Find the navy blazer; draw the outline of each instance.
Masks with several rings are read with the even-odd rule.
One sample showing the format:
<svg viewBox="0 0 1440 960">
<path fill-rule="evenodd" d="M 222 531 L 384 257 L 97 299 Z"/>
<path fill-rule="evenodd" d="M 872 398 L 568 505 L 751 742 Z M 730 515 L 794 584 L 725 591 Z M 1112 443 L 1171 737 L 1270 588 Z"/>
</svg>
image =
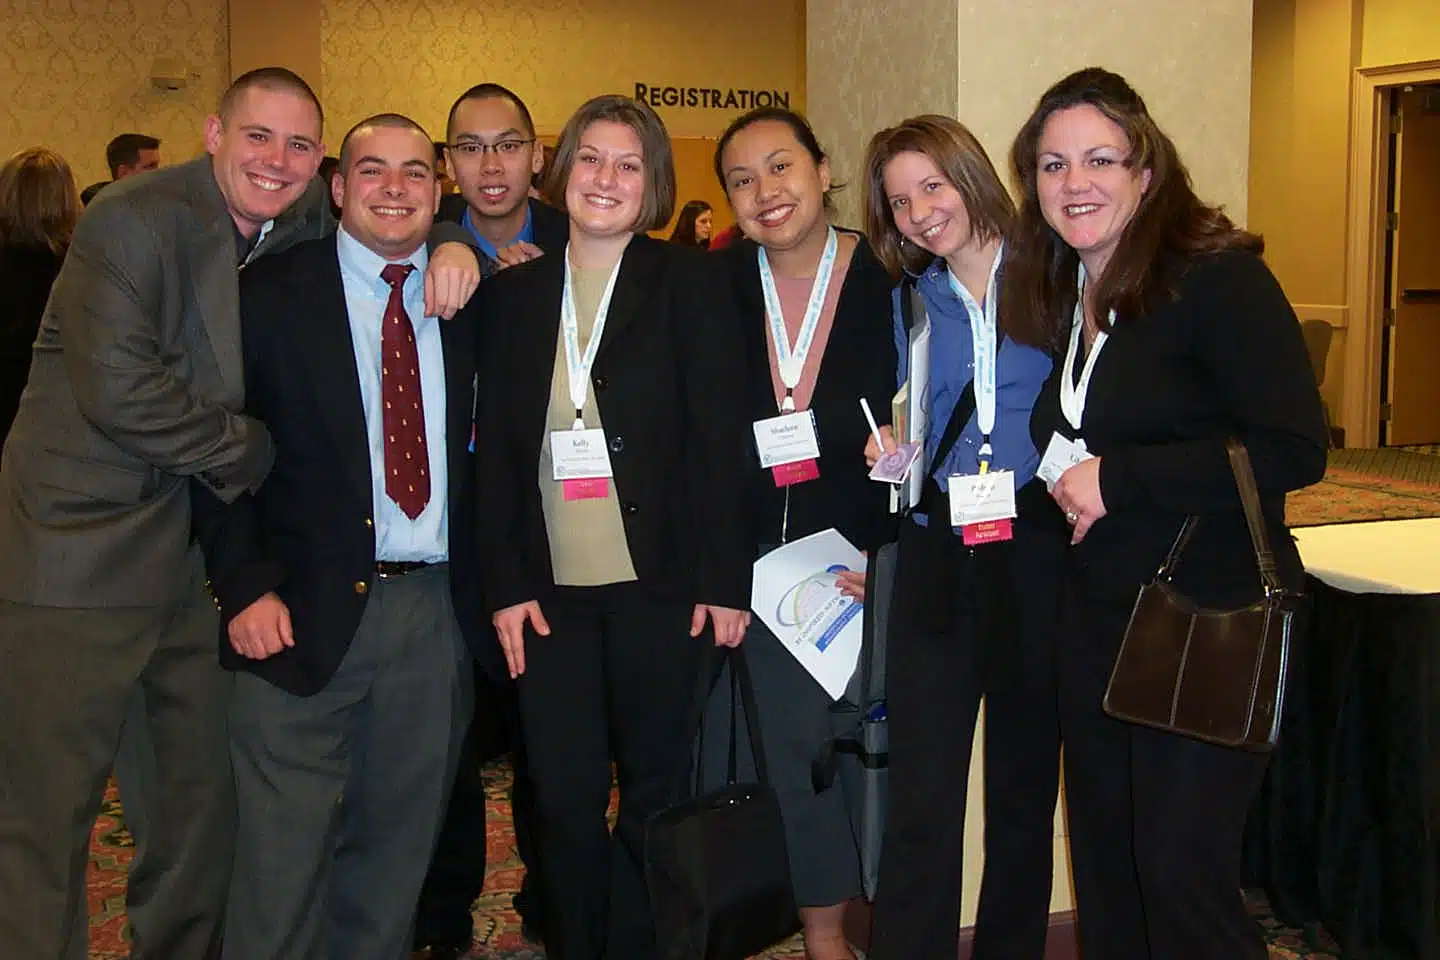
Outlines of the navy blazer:
<svg viewBox="0 0 1440 960">
<path fill-rule="evenodd" d="M 235 654 L 222 630 L 221 661 L 226 668 L 247 670 L 296 695 L 309 695 L 325 687 L 348 650 L 376 577 L 370 447 L 334 235 L 258 261 L 242 271 L 240 295 L 247 413 L 267 424 L 277 448 L 274 468 L 258 491 L 225 505 L 198 485 L 194 486 L 194 517 L 215 597 L 225 623 L 266 592 L 275 591 L 290 609 L 296 645 L 262 661 Z M 499 651 L 491 629 L 479 618 L 479 588 L 474 549 L 474 457 L 469 448 L 473 421 L 476 351 L 476 300 L 441 324 L 446 383 L 450 576 L 456 616 L 473 652 L 487 670 L 499 670 Z"/>
</svg>

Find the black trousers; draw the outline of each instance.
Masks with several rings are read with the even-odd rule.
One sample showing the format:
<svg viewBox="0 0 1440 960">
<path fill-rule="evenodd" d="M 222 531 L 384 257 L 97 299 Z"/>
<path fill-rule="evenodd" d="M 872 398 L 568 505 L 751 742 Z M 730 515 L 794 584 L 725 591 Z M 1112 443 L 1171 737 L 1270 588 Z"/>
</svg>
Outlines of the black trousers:
<svg viewBox="0 0 1440 960">
<path fill-rule="evenodd" d="M 890 787 L 886 834 L 874 911 L 871 957 L 875 960 L 954 960 L 958 947 L 964 854 L 963 837 L 972 741 L 980 699 L 985 698 L 986 857 L 974 942 L 974 958 L 1040 959 L 1044 953 L 1051 890 L 1055 806 L 1059 779 L 1059 738 L 1052 658 L 1053 598 L 1063 543 L 1041 527 L 1016 521 L 1014 541 L 969 548 L 949 529 L 902 524 L 897 571 L 896 627 L 888 649 L 888 707 L 890 727 Z"/>
<path fill-rule="evenodd" d="M 634 583 L 592 588 L 563 588 L 541 606 L 553 633 L 545 638 L 526 632 L 526 671 L 518 681 L 520 709 L 539 815 L 539 851 L 543 862 L 548 956 L 553 960 L 649 960 L 657 955 L 653 924 L 643 872 L 643 824 L 648 817 L 674 801 L 688 750 L 684 728 L 705 644 L 714 642 L 708 629 L 699 639 L 688 636 L 693 604 L 656 598 Z M 620 812 L 612 835 L 606 820 L 612 781 L 612 762 L 618 779 Z"/>
<path fill-rule="evenodd" d="M 418 901 L 414 937 L 415 946 L 469 944 L 474 936 L 472 906 L 482 892 L 487 866 L 487 807 L 481 771 L 482 765 L 508 752 L 514 773 L 510 802 L 517 849 L 526 871 L 516 906 L 529 926 L 543 930 L 540 866 L 535 837 L 537 813 L 520 726 L 518 701 L 513 683 L 497 683 L 476 664 L 476 709 L 462 747 L 460 764 L 432 860 Z"/>
<path fill-rule="evenodd" d="M 1079 571 L 1067 577 L 1061 611 L 1066 630 L 1057 657 L 1071 859 L 1082 953 L 1107 960 L 1263 960 L 1267 953 L 1259 929 L 1247 915 L 1242 898 L 1242 839 L 1247 812 L 1263 781 L 1268 755 L 1217 746 L 1111 719 L 1102 709 L 1103 696 L 1132 605 L 1124 597 L 1102 598 L 1087 591 Z"/>
</svg>

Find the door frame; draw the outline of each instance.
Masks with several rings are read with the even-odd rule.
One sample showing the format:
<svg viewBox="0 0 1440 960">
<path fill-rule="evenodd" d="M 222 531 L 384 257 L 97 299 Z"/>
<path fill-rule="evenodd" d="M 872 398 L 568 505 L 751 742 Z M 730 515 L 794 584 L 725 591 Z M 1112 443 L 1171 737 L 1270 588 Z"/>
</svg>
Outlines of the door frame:
<svg viewBox="0 0 1440 960">
<path fill-rule="evenodd" d="M 1387 125 L 1386 92 L 1394 86 L 1440 82 L 1440 59 L 1355 69 L 1352 85 L 1348 215 L 1346 251 L 1346 309 L 1347 319 L 1344 392 L 1340 419 L 1348 446 L 1371 447 L 1378 445 L 1381 399 L 1379 395 L 1384 289 L 1384 223 L 1390 146 Z"/>
</svg>

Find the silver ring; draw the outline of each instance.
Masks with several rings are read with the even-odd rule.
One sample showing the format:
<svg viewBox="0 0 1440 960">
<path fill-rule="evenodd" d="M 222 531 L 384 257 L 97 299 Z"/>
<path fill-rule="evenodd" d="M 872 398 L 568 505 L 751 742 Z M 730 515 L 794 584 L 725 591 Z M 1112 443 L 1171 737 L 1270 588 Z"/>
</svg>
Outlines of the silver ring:
<svg viewBox="0 0 1440 960">
<path fill-rule="evenodd" d="M 1079 517 L 1074 511 L 1067 511 L 1065 515 L 1066 518 L 1069 523 L 1074 524 L 1078 522 Z"/>
</svg>

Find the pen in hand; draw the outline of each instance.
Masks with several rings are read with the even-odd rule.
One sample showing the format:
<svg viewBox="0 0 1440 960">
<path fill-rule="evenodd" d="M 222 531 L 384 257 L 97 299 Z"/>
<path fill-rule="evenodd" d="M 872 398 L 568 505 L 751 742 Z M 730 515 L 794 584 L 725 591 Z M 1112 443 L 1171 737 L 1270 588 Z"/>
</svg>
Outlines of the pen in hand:
<svg viewBox="0 0 1440 960">
<path fill-rule="evenodd" d="M 885 454 L 885 445 L 878 425 L 866 398 L 861 397 L 859 401 L 862 410 L 877 446 L 880 455 Z"/>
</svg>

